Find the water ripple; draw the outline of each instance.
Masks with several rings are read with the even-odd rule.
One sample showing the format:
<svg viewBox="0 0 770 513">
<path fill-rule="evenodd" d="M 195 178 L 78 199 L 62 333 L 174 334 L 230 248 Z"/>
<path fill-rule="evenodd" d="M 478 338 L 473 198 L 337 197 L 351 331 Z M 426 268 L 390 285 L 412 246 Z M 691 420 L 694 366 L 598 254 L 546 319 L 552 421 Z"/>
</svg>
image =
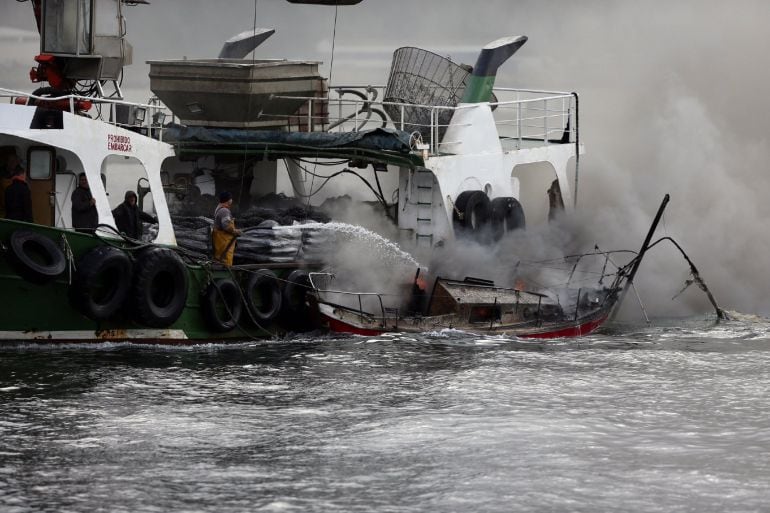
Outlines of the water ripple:
<svg viewBox="0 0 770 513">
<path fill-rule="evenodd" d="M 770 443 L 766 394 L 770 381 L 767 321 L 753 319 L 714 324 L 708 319 L 689 319 L 649 326 L 615 325 L 587 338 L 546 342 L 482 336 L 448 330 L 416 336 L 347 337 L 317 336 L 230 346 L 216 344 L 189 348 L 165 348 L 107 344 L 95 347 L 26 345 L 0 351 L 0 510 L 11 512 L 46 511 L 462 511 L 762 511 L 770 500 L 768 447 Z"/>
</svg>

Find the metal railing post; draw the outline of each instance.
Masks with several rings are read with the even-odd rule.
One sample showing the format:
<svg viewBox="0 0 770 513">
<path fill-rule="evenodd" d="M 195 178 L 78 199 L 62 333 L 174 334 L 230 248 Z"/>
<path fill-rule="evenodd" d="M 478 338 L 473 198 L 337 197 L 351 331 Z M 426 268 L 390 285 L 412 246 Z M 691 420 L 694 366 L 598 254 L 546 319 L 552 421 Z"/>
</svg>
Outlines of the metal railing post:
<svg viewBox="0 0 770 513">
<path fill-rule="evenodd" d="M 579 307 L 580 303 L 580 299 L 582 290 L 582 288 L 579 288 L 578 290 L 578 294 L 577 299 L 575 312 L 574 316 L 574 320 L 576 321 L 578 317 Z"/>
<path fill-rule="evenodd" d="M 572 93 L 575 101 L 574 131 L 575 135 L 575 167 L 573 208 L 577 208 L 578 196 L 578 183 L 579 175 L 580 153 L 579 115 L 579 97 L 577 93 Z"/>
<path fill-rule="evenodd" d="M 541 304 L 542 306 L 542 297 L 539 297 L 538 300 L 537 319 L 537 325 L 540 326 L 542 325 Z"/>
<path fill-rule="evenodd" d="M 381 326 L 384 327 L 386 326 L 386 314 L 382 300 L 381 294 L 377 294 L 378 299 L 380 304 L 382 316 L 382 321 Z"/>
<path fill-rule="evenodd" d="M 567 115 L 567 108 L 565 106 L 565 99 L 567 99 L 563 97 L 562 100 L 562 109 L 561 107 L 562 119 L 561 124 L 562 126 L 566 126 L 565 115 Z M 568 115 L 567 117 L 569 120 Z"/>
<path fill-rule="evenodd" d="M 544 139 L 544 143 L 548 143 L 548 121 L 547 119 L 548 117 L 547 112 L 548 114 L 547 105 L 547 101 L 545 98 L 543 101 L 543 117 Z"/>
<path fill-rule="evenodd" d="M 438 154 L 438 149 L 437 143 L 438 131 L 436 127 L 438 121 L 438 112 L 436 107 L 431 109 L 430 123 L 431 125 L 430 129 L 431 137 L 431 150 L 433 154 Z"/>
<path fill-rule="evenodd" d="M 338 118 L 337 122 L 341 121 L 343 116 L 342 111 L 342 94 L 337 91 L 339 97 L 338 100 Z M 343 131 L 342 130 L 341 122 L 338 126 L 338 132 L 339 132 Z"/>
</svg>

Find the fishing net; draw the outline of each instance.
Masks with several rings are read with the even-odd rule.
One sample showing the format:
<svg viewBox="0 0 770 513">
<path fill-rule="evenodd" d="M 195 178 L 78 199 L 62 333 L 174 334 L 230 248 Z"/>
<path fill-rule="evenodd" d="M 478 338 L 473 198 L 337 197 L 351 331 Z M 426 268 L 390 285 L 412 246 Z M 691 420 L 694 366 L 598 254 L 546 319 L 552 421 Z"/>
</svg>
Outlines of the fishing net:
<svg viewBox="0 0 770 513">
<path fill-rule="evenodd" d="M 432 135 L 442 138 L 450 121 L 453 111 L 449 109 L 437 109 L 436 127 L 436 131 L 431 130 L 431 119 L 432 107 L 455 107 L 462 99 L 472 68 L 466 65 L 458 65 L 447 58 L 419 48 L 411 47 L 401 47 L 394 52 L 390 73 L 384 96 L 384 109 L 397 127 L 401 129 L 402 117 L 404 130 L 421 134 L 423 141 L 427 142 L 431 140 Z"/>
</svg>

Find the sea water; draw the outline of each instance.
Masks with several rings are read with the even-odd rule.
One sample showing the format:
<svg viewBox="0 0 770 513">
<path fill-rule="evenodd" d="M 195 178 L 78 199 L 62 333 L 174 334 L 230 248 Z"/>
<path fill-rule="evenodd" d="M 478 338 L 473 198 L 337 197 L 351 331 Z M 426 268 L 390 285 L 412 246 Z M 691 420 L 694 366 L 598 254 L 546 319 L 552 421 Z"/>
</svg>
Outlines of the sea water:
<svg viewBox="0 0 770 513">
<path fill-rule="evenodd" d="M 22 345 L 0 349 L 0 510 L 4 512 L 248 512 L 257 511 L 532 512 L 670 511 L 729 512 L 767 511 L 770 500 L 770 322 L 756 317 L 715 324 L 710 316 L 647 325 L 614 325 L 581 339 L 537 341 L 445 331 L 412 336 L 343 337 L 309 334 L 269 341 L 182 348 L 108 344 L 94 346 Z"/>
</svg>

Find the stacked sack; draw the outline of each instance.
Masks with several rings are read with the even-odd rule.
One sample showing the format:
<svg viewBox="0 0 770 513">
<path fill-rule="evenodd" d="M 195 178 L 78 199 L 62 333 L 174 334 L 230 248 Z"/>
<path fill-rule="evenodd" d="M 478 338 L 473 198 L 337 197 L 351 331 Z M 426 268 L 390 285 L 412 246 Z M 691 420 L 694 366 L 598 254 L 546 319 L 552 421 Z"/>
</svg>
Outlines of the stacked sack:
<svg viewBox="0 0 770 513">
<path fill-rule="evenodd" d="M 234 259 L 234 264 L 288 263 L 303 260 L 317 261 L 322 259 L 323 255 L 332 248 L 334 234 L 321 228 L 323 222 L 329 221 L 329 217 L 317 212 L 310 213 L 298 206 L 286 209 L 270 209 L 262 207 L 253 207 L 236 217 L 236 225 L 243 233 L 238 237 Z M 213 219 L 202 216 L 178 216 L 172 216 L 177 244 L 193 257 L 202 260 L 210 259 L 212 252 L 210 239 Z M 320 228 L 315 228 L 312 224 L 317 224 Z"/>
</svg>

